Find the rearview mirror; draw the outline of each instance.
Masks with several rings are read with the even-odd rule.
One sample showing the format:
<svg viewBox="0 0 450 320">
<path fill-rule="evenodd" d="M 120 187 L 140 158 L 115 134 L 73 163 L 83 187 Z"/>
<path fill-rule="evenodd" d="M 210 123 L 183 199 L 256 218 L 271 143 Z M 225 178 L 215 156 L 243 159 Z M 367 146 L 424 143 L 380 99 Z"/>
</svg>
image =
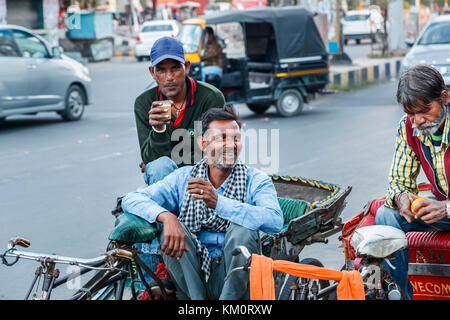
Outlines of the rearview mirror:
<svg viewBox="0 0 450 320">
<path fill-rule="evenodd" d="M 413 39 L 409 38 L 407 38 L 406 40 L 405 38 L 405 43 L 408 47 L 412 47 L 413 46 L 415 41 Z"/>
<path fill-rule="evenodd" d="M 63 52 L 63 48 L 60 46 L 56 46 L 52 47 L 52 57 L 58 59 L 60 59 Z"/>
</svg>

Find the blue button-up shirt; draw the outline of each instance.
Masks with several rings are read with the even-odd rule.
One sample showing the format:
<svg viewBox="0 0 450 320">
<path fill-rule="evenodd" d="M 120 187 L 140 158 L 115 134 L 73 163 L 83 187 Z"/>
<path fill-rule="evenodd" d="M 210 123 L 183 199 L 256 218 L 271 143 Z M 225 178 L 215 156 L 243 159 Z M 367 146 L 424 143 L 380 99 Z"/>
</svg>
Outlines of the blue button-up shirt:
<svg viewBox="0 0 450 320">
<path fill-rule="evenodd" d="M 231 174 L 216 191 L 218 197 L 215 211 L 217 215 L 234 223 L 245 227 L 251 230 L 259 230 L 271 234 L 280 232 L 283 225 L 283 215 L 278 200 L 275 188 L 272 181 L 268 175 L 257 169 L 248 166 L 247 175 L 246 198 L 244 203 L 237 200 L 231 199 L 223 196 Z M 181 208 L 187 187 L 187 183 L 190 178 L 193 166 L 185 166 L 174 171 L 163 179 L 151 185 L 137 190 L 126 195 L 122 200 L 122 206 L 123 210 L 145 219 L 151 223 L 155 222 L 160 213 L 167 211 L 177 214 L 181 212 Z M 207 232 L 201 231 L 198 239 L 207 247 L 213 258 L 221 254 L 221 250 L 224 234 Z M 214 241 L 207 239 L 215 239 Z"/>
</svg>

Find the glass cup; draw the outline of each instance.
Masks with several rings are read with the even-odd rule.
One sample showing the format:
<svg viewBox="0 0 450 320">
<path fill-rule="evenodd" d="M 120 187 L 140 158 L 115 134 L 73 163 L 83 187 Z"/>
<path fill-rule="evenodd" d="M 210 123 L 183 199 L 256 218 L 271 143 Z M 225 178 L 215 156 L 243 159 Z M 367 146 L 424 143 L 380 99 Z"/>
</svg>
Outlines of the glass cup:
<svg viewBox="0 0 450 320">
<path fill-rule="evenodd" d="M 161 113 L 168 116 L 168 119 L 172 118 L 171 117 L 171 101 L 169 100 L 164 100 L 159 103 L 161 103 L 159 107 L 164 109 L 167 111 L 163 113 Z"/>
</svg>

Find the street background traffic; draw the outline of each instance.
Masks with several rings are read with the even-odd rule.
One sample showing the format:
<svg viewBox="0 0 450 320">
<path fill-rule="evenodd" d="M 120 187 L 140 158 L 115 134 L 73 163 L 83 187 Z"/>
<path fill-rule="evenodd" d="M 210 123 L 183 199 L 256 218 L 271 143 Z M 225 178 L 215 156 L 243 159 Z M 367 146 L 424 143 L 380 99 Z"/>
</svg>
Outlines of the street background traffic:
<svg viewBox="0 0 450 320">
<path fill-rule="evenodd" d="M 53 253 L 69 256 L 90 257 L 102 254 L 108 242 L 107 238 L 114 225 L 114 218 L 111 214 L 116 198 L 145 184 L 138 166 L 140 159 L 133 112 L 134 98 L 150 84 L 150 77 L 145 63 L 139 63 L 130 58 L 117 58 L 112 61 L 90 65 L 93 82 L 93 105 L 87 108 L 82 121 L 65 123 L 57 115 L 50 113 L 33 116 L 18 116 L 8 121 L 1 130 L 0 173 L 0 193 L 2 197 L 2 220 L 0 234 L 5 250 L 7 239 L 19 235 L 31 240 L 31 251 Z M 280 118 L 272 107 L 262 116 L 255 115 L 244 105 L 236 106 L 247 128 L 264 129 L 280 129 L 280 174 L 300 176 L 353 187 L 347 207 L 341 215 L 344 221 L 361 210 L 369 200 L 383 196 L 387 188 L 387 176 L 392 156 L 396 125 L 402 115 L 402 110 L 395 102 L 396 80 L 369 86 L 359 90 L 321 96 L 306 106 L 300 117 Z M 33 276 L 36 264 L 26 261 L 21 261 L 12 268 L 0 267 L 0 299 L 19 299 L 23 297 Z M 315 244 L 302 250 L 301 257 L 315 257 L 331 268 L 340 268 L 344 262 L 342 249 L 336 235 L 326 244 Z M 57 289 L 53 296 L 64 295 L 63 289 Z"/>
<path fill-rule="evenodd" d="M 115 222 L 111 212 L 116 206 L 116 198 L 145 185 L 138 165 L 141 161 L 133 110 L 135 98 L 153 84 L 148 69 L 148 61 L 138 62 L 136 57 L 116 55 L 107 61 L 91 62 L 76 57 L 88 66 L 92 80 L 92 105 L 87 106 L 80 121 L 63 122 L 57 114 L 51 112 L 34 115 L 16 115 L 7 118 L 0 126 L 0 190 L 2 210 L 0 228 L 0 251 L 6 248 L 7 240 L 14 236 L 23 236 L 31 241 L 31 251 L 87 258 L 103 254 Z M 360 212 L 368 201 L 384 196 L 388 186 L 387 177 L 392 158 L 397 125 L 404 112 L 395 99 L 398 72 L 394 72 L 377 82 L 348 88 L 332 88 L 307 104 L 299 116 L 285 118 L 278 115 L 274 106 L 260 116 L 251 112 L 244 103 L 235 106 L 247 129 L 279 129 L 279 174 L 310 178 L 353 188 L 342 215 L 343 222 Z M 29 261 L 20 261 L 13 267 L 0 266 L 0 299 L 20 299 L 24 297 L 38 265 Z M 317 243 L 305 248 L 299 258 L 313 257 L 318 259 L 327 267 L 340 269 L 344 262 L 343 250 L 336 234 L 325 244 Z M 330 65 L 331 74 L 339 68 L 357 67 L 359 63 L 378 63 L 372 55 L 379 44 L 363 39 L 360 44 L 350 39 L 343 50 L 353 61 L 353 65 Z M 135 41 L 133 32 L 114 35 L 115 39 L 128 47 Z M 53 293 L 53 298 L 63 298 L 68 296 L 64 286 Z M 402 41 L 403 49 L 391 55 L 400 60 L 409 50 Z M 62 266 L 62 276 L 68 271 Z M 431 16 L 423 18 L 429 23 Z M 418 181 L 425 181 L 421 175 Z M 0 8 L 5 1 L 0 0 Z"/>
</svg>

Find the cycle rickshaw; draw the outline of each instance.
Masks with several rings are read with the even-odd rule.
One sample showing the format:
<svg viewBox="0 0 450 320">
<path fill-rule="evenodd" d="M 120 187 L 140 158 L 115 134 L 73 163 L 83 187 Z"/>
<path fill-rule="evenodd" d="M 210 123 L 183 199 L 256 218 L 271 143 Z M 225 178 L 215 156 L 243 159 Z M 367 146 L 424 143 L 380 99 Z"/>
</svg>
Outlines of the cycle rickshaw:
<svg viewBox="0 0 450 320">
<path fill-rule="evenodd" d="M 12 265 L 22 258 L 38 261 L 41 265 L 36 269 L 35 277 L 25 297 L 28 299 L 38 279 L 44 278 L 41 294 L 34 294 L 32 299 L 49 299 L 53 289 L 77 277 L 93 270 L 95 274 L 72 295 L 71 299 L 78 300 L 90 299 L 97 300 L 124 299 L 136 299 L 146 289 L 152 299 L 157 295 L 168 300 L 176 298 L 174 293 L 169 291 L 165 285 L 138 256 L 134 243 L 151 242 L 158 234 L 158 229 L 145 220 L 122 210 L 120 204 L 121 198 L 118 198 L 117 206 L 112 212 L 116 219 L 115 225 L 110 235 L 106 254 L 92 259 L 83 259 L 16 250 L 18 246 L 27 247 L 31 244 L 28 240 L 18 237 L 10 240 L 6 252 L 0 256 L 4 264 Z M 305 246 L 318 242 L 327 242 L 328 237 L 341 231 L 342 223 L 340 215 L 346 204 L 345 200 L 352 188 L 305 178 L 273 175 L 271 177 L 277 191 L 279 203 L 284 215 L 284 225 L 281 233 L 272 235 L 260 233 L 260 253 L 272 258 L 298 262 L 300 253 Z M 299 279 L 277 271 L 275 278 L 275 291 L 278 299 L 297 298 L 291 295 L 291 288 Z M 78 274 L 70 275 L 59 278 L 59 270 L 55 268 L 57 264 L 67 264 L 80 266 Z M 302 284 L 306 290 L 324 289 L 329 287 L 329 281 L 312 280 Z M 323 266 L 319 259 L 307 258 L 300 263 Z M 152 288 L 143 275 L 144 270 L 157 284 L 156 291 Z"/>
</svg>

